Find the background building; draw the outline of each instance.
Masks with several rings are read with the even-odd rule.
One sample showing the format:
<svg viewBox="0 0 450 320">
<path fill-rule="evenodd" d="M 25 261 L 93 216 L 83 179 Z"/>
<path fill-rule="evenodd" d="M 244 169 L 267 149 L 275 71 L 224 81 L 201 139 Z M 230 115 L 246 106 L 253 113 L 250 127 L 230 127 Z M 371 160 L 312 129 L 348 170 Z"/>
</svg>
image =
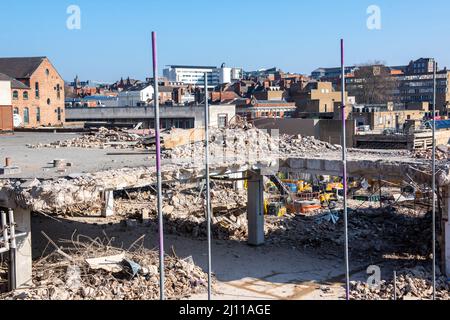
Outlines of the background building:
<svg viewBox="0 0 450 320">
<path fill-rule="evenodd" d="M 168 79 L 168 81 L 174 82 L 178 82 L 189 85 L 204 87 L 204 76 L 207 71 L 208 74 L 208 87 L 213 88 L 224 83 L 229 83 L 240 80 L 243 74 L 242 69 L 226 67 L 223 65 L 219 68 L 212 66 L 192 66 L 172 65 L 168 68 L 164 69 L 164 77 Z"/>
<path fill-rule="evenodd" d="M 130 88 L 125 91 L 121 91 L 118 96 L 118 105 L 126 107 L 143 106 L 149 105 L 153 101 L 154 95 L 154 89 L 152 85 L 146 84 L 140 84 Z"/>
<path fill-rule="evenodd" d="M 23 126 L 29 128 L 44 126 L 62 126 L 64 122 L 65 105 L 64 94 L 64 81 L 47 57 L 27 57 L 25 58 L 0 58 L 0 72 L 5 74 L 18 81 L 12 81 L 12 104 L 14 113 L 19 114 L 23 120 Z"/>
</svg>

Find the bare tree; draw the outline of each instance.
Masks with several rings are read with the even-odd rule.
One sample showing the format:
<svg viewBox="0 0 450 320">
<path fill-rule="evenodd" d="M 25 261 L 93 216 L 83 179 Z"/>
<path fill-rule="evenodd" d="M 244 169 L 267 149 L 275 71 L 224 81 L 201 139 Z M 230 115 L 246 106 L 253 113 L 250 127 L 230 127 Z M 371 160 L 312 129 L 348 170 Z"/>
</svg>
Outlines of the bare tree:
<svg viewBox="0 0 450 320">
<path fill-rule="evenodd" d="M 390 102 L 396 102 L 396 97 L 393 91 L 398 89 L 398 82 L 395 76 L 392 75 L 390 69 L 380 62 L 371 63 L 359 66 L 355 72 L 355 76 L 348 87 L 349 95 L 355 96 L 357 103 L 366 104 L 378 104 Z"/>
</svg>

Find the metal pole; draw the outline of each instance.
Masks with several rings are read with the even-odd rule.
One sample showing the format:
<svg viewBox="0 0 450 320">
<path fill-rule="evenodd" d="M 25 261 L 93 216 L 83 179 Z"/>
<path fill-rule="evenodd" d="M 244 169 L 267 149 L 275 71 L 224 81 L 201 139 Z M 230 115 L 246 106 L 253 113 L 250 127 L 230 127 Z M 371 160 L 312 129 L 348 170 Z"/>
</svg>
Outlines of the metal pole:
<svg viewBox="0 0 450 320">
<path fill-rule="evenodd" d="M 394 299 L 396 302 L 397 298 L 397 280 L 396 271 L 394 271 Z"/>
<path fill-rule="evenodd" d="M 208 79 L 208 75 L 205 71 L 205 164 L 206 168 L 205 172 L 206 178 L 206 199 L 207 221 L 207 226 L 208 248 L 208 300 L 211 300 L 212 294 L 212 273 L 211 269 L 212 265 L 212 261 L 211 254 L 212 256 L 211 241 L 211 207 L 210 184 L 210 180 L 209 157 L 209 114 Z"/>
<path fill-rule="evenodd" d="M 434 61 L 433 68 L 433 108 L 432 131 L 433 146 L 432 149 L 432 211 L 432 248 L 433 252 L 432 254 L 433 268 L 432 267 L 433 276 L 433 300 L 437 299 L 436 298 L 436 176 L 436 139 L 435 135 L 436 127 L 436 78 L 437 66 L 436 61 Z"/>
<path fill-rule="evenodd" d="M 8 212 L 9 217 L 10 235 L 10 243 L 11 241 L 10 248 L 10 256 L 9 279 L 9 287 L 10 291 L 12 291 L 16 290 L 16 266 L 15 268 L 16 262 L 17 246 L 15 228 L 14 214 L 12 209 L 9 209 Z"/>
<path fill-rule="evenodd" d="M 5 252 L 10 250 L 10 246 L 9 242 L 8 229 L 6 215 L 7 214 L 3 211 L 1 211 L 0 214 L 1 223 L 1 227 L 0 230 L 2 230 L 4 244 Z"/>
<path fill-rule="evenodd" d="M 345 248 L 346 288 L 346 300 L 350 300 L 350 282 L 349 259 L 349 251 L 348 228 L 348 220 L 347 197 L 347 161 L 346 138 L 346 108 L 345 85 L 345 77 L 344 54 L 344 41 L 345 40 L 341 39 L 341 92 L 342 106 L 341 110 L 342 116 L 342 157 L 343 169 L 344 207 L 344 222 L 345 244 Z"/>
<path fill-rule="evenodd" d="M 163 222 L 162 201 L 163 203 L 162 194 L 162 187 L 161 164 L 161 156 L 160 133 L 160 121 L 159 98 L 157 53 L 156 38 L 156 33 L 152 31 L 152 42 L 153 64 L 154 86 L 155 124 L 156 153 L 157 188 L 157 208 L 159 223 L 159 249 L 160 271 L 160 299 L 165 301 L 164 288 L 165 277 L 164 262 L 164 235 Z"/>
</svg>

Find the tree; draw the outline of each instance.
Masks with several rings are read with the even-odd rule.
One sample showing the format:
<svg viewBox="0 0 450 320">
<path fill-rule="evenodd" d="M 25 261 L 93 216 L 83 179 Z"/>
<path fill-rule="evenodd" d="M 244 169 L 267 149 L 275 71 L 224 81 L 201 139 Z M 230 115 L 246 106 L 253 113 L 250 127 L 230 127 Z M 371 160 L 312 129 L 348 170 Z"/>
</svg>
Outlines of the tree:
<svg viewBox="0 0 450 320">
<path fill-rule="evenodd" d="M 349 91 L 349 95 L 355 96 L 357 103 L 364 104 L 383 104 L 389 102 L 396 102 L 396 95 L 394 94 L 394 90 L 398 89 L 398 81 L 391 73 L 391 69 L 379 62 L 374 62 L 376 63 L 361 65 L 355 72 L 355 77 L 350 82 L 347 89 Z"/>
</svg>

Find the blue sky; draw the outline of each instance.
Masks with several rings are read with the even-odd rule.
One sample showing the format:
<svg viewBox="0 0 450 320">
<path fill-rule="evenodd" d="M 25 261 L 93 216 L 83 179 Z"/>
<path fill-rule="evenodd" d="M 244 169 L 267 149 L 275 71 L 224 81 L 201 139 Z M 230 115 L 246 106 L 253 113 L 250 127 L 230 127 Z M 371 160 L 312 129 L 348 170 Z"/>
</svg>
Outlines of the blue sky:
<svg viewBox="0 0 450 320">
<path fill-rule="evenodd" d="M 10 1 L 3 0 L 0 12 L 1 42 L 0 56 L 48 56 L 66 80 L 70 80 L 77 74 L 83 79 L 110 81 L 127 76 L 142 79 L 151 74 L 151 49 L 150 36 L 152 29 L 158 32 L 159 59 L 161 70 L 164 65 L 173 64 L 220 65 L 223 61 L 229 66 L 237 66 L 249 70 L 276 66 L 286 71 L 308 73 L 320 66 L 339 66 L 339 40 L 342 36 L 346 40 L 347 64 L 355 64 L 378 60 L 384 61 L 391 65 L 407 64 L 409 60 L 421 57 L 436 57 L 441 66 L 450 66 L 450 43 L 449 39 L 450 21 L 447 16 L 450 11 L 450 3 L 446 0 L 347 0 L 343 1 L 325 0 L 306 1 L 300 0 L 183 0 L 69 0 L 32 0 Z M 67 7 L 72 4 L 78 5 L 81 10 L 81 30 L 66 29 Z M 379 5 L 381 12 L 381 30 L 369 30 L 366 26 L 368 5 Z"/>
</svg>

